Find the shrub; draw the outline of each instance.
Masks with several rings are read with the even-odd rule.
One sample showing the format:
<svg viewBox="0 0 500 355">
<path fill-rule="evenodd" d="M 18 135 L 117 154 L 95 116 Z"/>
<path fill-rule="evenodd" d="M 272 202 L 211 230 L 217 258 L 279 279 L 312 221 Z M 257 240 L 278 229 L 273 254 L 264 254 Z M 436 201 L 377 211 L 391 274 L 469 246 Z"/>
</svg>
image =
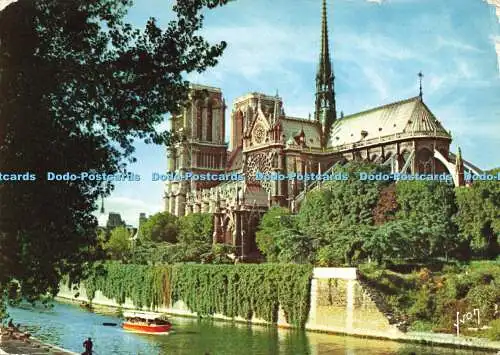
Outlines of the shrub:
<svg viewBox="0 0 500 355">
<path fill-rule="evenodd" d="M 412 319 L 417 320 L 431 320 L 433 316 L 434 307 L 434 303 L 433 296 L 430 291 L 428 287 L 425 286 L 417 292 L 412 297 L 414 301 L 412 306 L 408 309 L 408 314 Z"/>
<path fill-rule="evenodd" d="M 495 319 L 497 320 L 494 320 L 489 323 L 490 329 L 488 329 L 487 334 L 488 339 L 492 340 L 493 341 L 500 341 L 500 319 Z"/>
<path fill-rule="evenodd" d="M 322 247 L 318 250 L 316 257 L 316 262 L 318 266 L 322 267 L 326 267 L 343 266 L 345 263 L 345 253 L 337 247 L 330 245 Z"/>
<path fill-rule="evenodd" d="M 468 303 L 470 308 L 479 309 L 482 320 L 483 318 L 485 321 L 492 319 L 494 312 L 496 303 L 497 305 L 500 301 L 500 289 L 492 284 L 489 285 L 480 285 L 472 288 L 467 295 L 466 299 Z"/>
</svg>

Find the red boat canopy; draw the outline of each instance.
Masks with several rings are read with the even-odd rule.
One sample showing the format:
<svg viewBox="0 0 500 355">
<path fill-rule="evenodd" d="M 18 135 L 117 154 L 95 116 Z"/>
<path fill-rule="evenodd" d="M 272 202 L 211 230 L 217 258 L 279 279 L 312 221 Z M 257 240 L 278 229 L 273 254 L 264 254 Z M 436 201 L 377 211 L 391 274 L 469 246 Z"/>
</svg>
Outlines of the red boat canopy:
<svg viewBox="0 0 500 355">
<path fill-rule="evenodd" d="M 160 315 L 154 313 L 140 312 L 124 312 L 123 314 L 124 318 L 129 319 L 133 318 L 137 318 L 147 320 L 153 320 L 160 319 Z"/>
</svg>

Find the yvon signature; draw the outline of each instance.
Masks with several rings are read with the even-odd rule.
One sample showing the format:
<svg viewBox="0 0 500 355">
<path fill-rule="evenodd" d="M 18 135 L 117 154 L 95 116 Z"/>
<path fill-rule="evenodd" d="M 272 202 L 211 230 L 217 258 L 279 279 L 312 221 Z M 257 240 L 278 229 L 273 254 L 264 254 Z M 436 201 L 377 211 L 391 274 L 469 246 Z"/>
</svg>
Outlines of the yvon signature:
<svg viewBox="0 0 500 355">
<path fill-rule="evenodd" d="M 456 329 L 456 335 L 459 336 L 460 334 L 460 326 L 461 324 L 465 324 L 467 322 L 476 322 L 478 327 L 482 326 L 481 325 L 480 309 L 473 309 L 473 312 L 468 312 L 461 315 L 460 312 L 456 312 L 456 323 L 454 323 L 454 325 Z M 494 318 L 496 318 L 499 314 L 500 313 L 498 304 L 494 304 Z"/>
</svg>

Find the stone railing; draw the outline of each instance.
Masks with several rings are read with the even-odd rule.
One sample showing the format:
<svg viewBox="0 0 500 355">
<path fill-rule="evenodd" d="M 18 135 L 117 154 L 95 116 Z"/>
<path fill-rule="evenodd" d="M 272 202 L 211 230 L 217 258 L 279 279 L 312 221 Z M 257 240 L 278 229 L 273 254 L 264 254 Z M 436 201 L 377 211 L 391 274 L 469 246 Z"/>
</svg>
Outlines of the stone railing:
<svg viewBox="0 0 500 355">
<path fill-rule="evenodd" d="M 450 139 L 450 136 L 448 134 L 435 132 L 421 131 L 415 131 L 417 132 L 398 133 L 381 137 L 360 141 L 359 142 L 346 144 L 335 146 L 326 150 L 326 152 L 339 152 L 348 151 L 382 143 L 392 141 L 409 139 L 420 138 L 437 138 Z"/>
</svg>

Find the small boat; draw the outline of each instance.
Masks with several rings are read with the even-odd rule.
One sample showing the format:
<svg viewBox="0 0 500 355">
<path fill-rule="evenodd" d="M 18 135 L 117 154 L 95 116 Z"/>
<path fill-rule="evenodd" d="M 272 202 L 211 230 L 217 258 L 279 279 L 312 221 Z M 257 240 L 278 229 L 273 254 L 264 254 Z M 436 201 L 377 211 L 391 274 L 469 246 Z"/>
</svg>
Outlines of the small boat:
<svg viewBox="0 0 500 355">
<path fill-rule="evenodd" d="M 137 312 L 124 312 L 123 317 L 124 315 L 125 320 L 122 325 L 124 330 L 138 333 L 151 334 L 168 334 L 172 326 L 171 323 L 166 320 L 162 319 L 157 315 L 151 313 Z"/>
<path fill-rule="evenodd" d="M 105 322 L 101 324 L 104 326 L 117 326 L 117 323 Z"/>
</svg>

